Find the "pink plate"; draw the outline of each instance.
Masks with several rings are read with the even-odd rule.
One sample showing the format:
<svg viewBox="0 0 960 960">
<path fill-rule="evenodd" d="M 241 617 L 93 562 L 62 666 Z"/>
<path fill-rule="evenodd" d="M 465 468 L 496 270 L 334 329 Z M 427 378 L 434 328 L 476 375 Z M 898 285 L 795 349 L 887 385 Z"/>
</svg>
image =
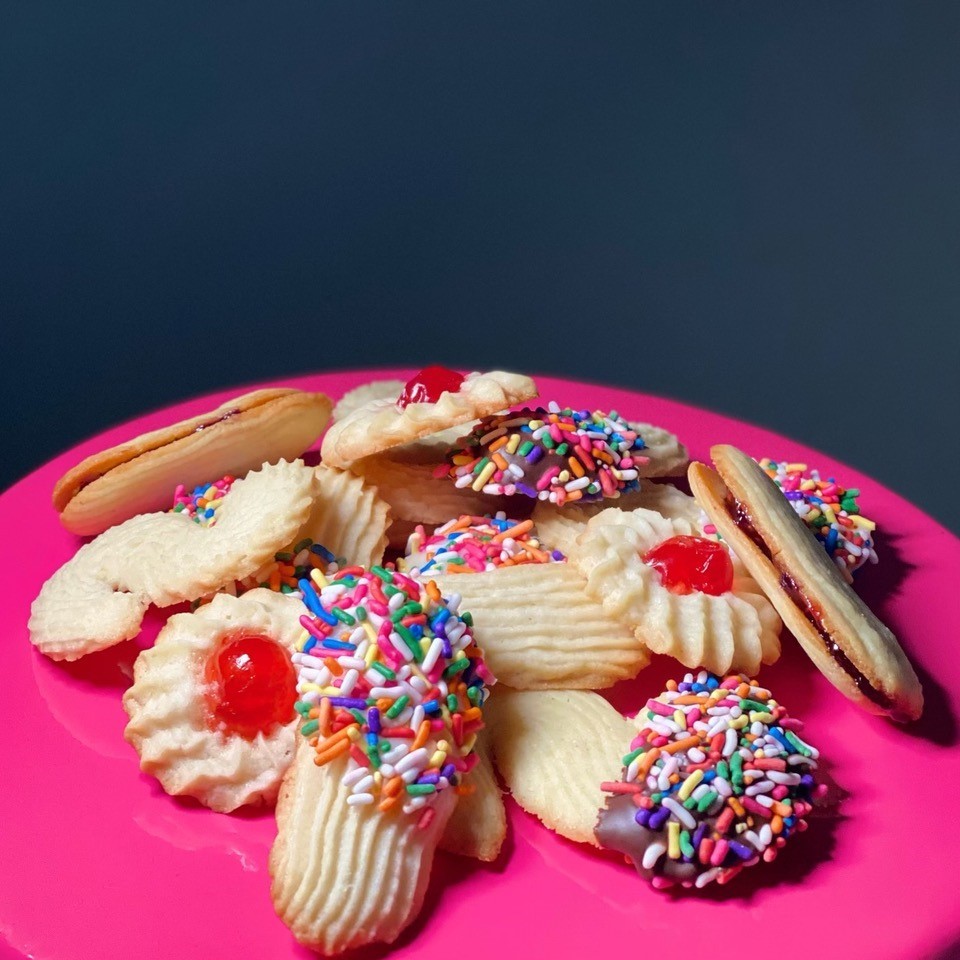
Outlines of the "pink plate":
<svg viewBox="0 0 960 960">
<path fill-rule="evenodd" d="M 423 915 L 390 952 L 398 956 L 612 956 L 706 952 L 714 960 L 773 950 L 780 960 L 816 956 L 879 960 L 951 955 L 960 945 L 960 904 L 952 874 L 960 849 L 949 798 L 960 785 L 958 668 L 960 541 L 919 510 L 850 468 L 770 432 L 679 403 L 620 390 L 540 378 L 541 395 L 577 406 L 614 407 L 630 417 L 660 424 L 678 433 L 696 457 L 705 457 L 711 442 L 733 442 L 756 456 L 805 461 L 863 490 L 864 511 L 880 525 L 881 564 L 862 571 L 860 592 L 902 640 L 924 683 L 927 707 L 923 721 L 905 729 L 862 712 L 833 689 L 786 636 L 783 659 L 761 676 L 792 713 L 807 719 L 806 738 L 821 748 L 833 778 L 847 794 L 840 815 L 817 820 L 772 863 L 702 896 L 658 894 L 615 858 L 563 841 L 508 801 L 512 833 L 499 863 L 487 867 L 440 853 Z M 4 601 L 0 615 L 6 667 L 0 709 L 4 738 L 0 802 L 0 953 L 43 960 L 119 960 L 161 958 L 306 958 L 271 910 L 266 862 L 275 827 L 270 811 L 225 816 L 165 795 L 152 778 L 139 774 L 137 756 L 121 737 L 126 718 L 120 702 L 137 652 L 164 620 L 153 614 L 142 638 L 69 665 L 50 662 L 29 645 L 26 626 L 30 604 L 45 579 L 74 552 L 79 542 L 61 529 L 49 499 L 55 480 L 83 456 L 174 420 L 201 413 L 240 391 L 235 390 L 194 400 L 116 428 L 57 458 L 0 496 Z M 609 697 L 627 713 L 684 669 L 660 658 L 636 680 L 613 689 Z M 288 383 L 335 396 L 375 376 L 409 376 L 409 372 L 370 371 L 309 376 Z"/>
</svg>

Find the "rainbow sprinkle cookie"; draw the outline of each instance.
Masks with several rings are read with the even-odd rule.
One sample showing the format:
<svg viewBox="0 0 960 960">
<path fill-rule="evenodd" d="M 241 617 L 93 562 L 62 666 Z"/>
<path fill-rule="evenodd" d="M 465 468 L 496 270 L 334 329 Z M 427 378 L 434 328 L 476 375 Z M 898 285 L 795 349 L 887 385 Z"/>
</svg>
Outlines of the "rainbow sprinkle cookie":
<svg viewBox="0 0 960 960">
<path fill-rule="evenodd" d="M 850 582 L 853 573 L 867 562 L 878 563 L 878 557 L 874 548 L 873 533 L 877 524 L 861 515 L 856 499 L 860 494 L 859 489 L 846 489 L 833 478 L 822 480 L 818 471 L 802 463 L 779 462 L 764 458 L 758 464 L 780 487 L 795 511 L 809 526 Z"/>
<path fill-rule="evenodd" d="M 859 489 L 846 489 L 833 478 L 822 480 L 819 472 L 803 463 L 780 462 L 764 458 L 757 462 L 763 470 L 781 489 L 795 511 L 805 522 L 833 559 L 849 584 L 853 582 L 853 573 L 868 562 L 876 564 L 878 560 L 873 535 L 876 528 L 875 522 L 861 515 L 856 499 L 860 494 Z M 719 536 L 714 526 L 703 513 L 704 532 L 711 536 Z"/>
<path fill-rule="evenodd" d="M 271 561 L 250 577 L 238 583 L 238 592 L 260 587 L 286 594 L 301 596 L 299 584 L 315 570 L 328 575 L 334 574 L 347 561 L 342 557 L 336 557 L 329 549 L 308 537 L 302 539 L 289 550 L 278 552 Z"/>
<path fill-rule="evenodd" d="M 646 463 L 643 440 L 616 411 L 576 411 L 551 402 L 547 408 L 528 409 L 484 418 L 465 439 L 462 447 L 448 455 L 449 464 L 438 468 L 437 476 L 450 475 L 458 487 L 470 487 L 475 491 L 495 495 L 521 495 L 562 505 L 577 500 L 586 502 L 618 497 L 622 492 L 639 489 L 638 466 Z"/>
<path fill-rule="evenodd" d="M 405 557 L 398 561 L 399 569 L 414 574 L 470 573 L 488 571 L 502 567 L 565 561 L 565 556 L 560 551 L 546 549 L 535 535 L 533 522 L 529 520 L 521 522 L 507 519 L 505 513 L 499 512 L 493 517 L 477 517 L 463 515 L 436 528 L 433 534 L 427 535 L 423 525 L 419 525 L 408 540 Z"/>
<path fill-rule="evenodd" d="M 807 828 L 805 817 L 826 789 L 815 782 L 818 751 L 799 738 L 802 723 L 790 717 L 766 689 L 744 675 L 718 677 L 705 671 L 686 675 L 679 685 L 674 681 L 638 715 L 639 733 L 623 760 L 625 769 L 622 781 L 601 784 L 610 795 L 594 830 L 601 846 L 621 852 L 656 887 L 683 886 L 701 888 L 713 881 L 724 884 L 749 865 L 773 860 L 791 835 Z"/>
<path fill-rule="evenodd" d="M 300 617 L 304 630 L 293 658 L 298 674 L 298 711 L 304 719 L 300 731 L 318 751 L 314 761 L 320 766 L 347 753 L 352 761 L 342 783 L 350 788 L 349 805 L 377 804 L 382 812 L 398 804 L 408 814 L 430 805 L 437 793 L 451 787 L 460 789 L 460 779 L 478 761 L 473 749 L 490 683 L 494 683 L 473 640 L 470 615 L 458 613 L 459 595 L 444 599 L 432 581 L 423 584 L 383 567 L 348 567 L 327 578 L 316 571 L 299 585 L 310 614 Z"/>
</svg>

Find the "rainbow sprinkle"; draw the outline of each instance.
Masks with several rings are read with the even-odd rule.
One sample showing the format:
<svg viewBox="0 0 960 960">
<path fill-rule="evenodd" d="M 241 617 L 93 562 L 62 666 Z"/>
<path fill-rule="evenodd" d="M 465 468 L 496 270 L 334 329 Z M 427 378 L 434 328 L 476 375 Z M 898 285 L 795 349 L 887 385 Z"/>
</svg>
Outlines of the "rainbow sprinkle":
<svg viewBox="0 0 960 960">
<path fill-rule="evenodd" d="M 495 495 L 522 495 L 560 505 L 578 500 L 589 501 L 618 497 L 622 492 L 639 489 L 638 467 L 649 460 L 639 452 L 644 449 L 644 441 L 616 411 L 576 411 L 551 402 L 547 408 L 525 409 L 483 419 L 465 439 L 462 447 L 448 455 L 449 463 L 438 468 L 435 475 L 452 477 L 458 487 Z"/>
<path fill-rule="evenodd" d="M 405 557 L 398 561 L 399 569 L 412 575 L 451 573 L 468 573 L 488 571 L 503 567 L 534 563 L 563 562 L 566 558 L 560 551 L 546 549 L 535 535 L 533 521 L 508 520 L 504 512 L 498 512 L 494 517 L 479 517 L 463 515 L 436 528 L 433 534 L 427 535 L 423 525 L 419 525 L 408 540 Z"/>
<path fill-rule="evenodd" d="M 805 463 L 780 462 L 764 458 L 758 461 L 759 465 L 780 488 L 795 511 L 805 522 L 833 559 L 849 584 L 853 582 L 853 573 L 868 562 L 876 564 L 878 560 L 873 535 L 877 524 L 861 515 L 856 499 L 860 494 L 860 489 L 846 489 L 832 477 L 824 481 L 816 469 L 809 469 Z M 704 534 L 721 539 L 716 528 L 703 512 L 702 521 Z"/>
<path fill-rule="evenodd" d="M 610 795 L 596 827 L 599 841 L 634 856 L 633 864 L 659 888 L 676 884 L 701 888 L 713 881 L 723 884 L 758 861 L 772 861 L 791 835 L 807 828 L 805 817 L 826 789 L 815 782 L 818 751 L 798 737 L 803 724 L 789 716 L 765 688 L 743 675 L 718 677 L 705 671 L 685 676 L 683 682 L 669 681 L 665 692 L 645 705 L 639 732 L 623 761 L 625 769 L 622 781 L 601 784 Z"/>
<path fill-rule="evenodd" d="M 224 497 L 229 491 L 236 478 L 228 475 L 214 482 L 201 484 L 188 493 L 183 485 L 179 484 L 176 488 L 171 512 L 184 512 L 202 526 L 213 526 L 216 521 L 216 512 Z"/>
<path fill-rule="evenodd" d="M 465 793 L 460 779 L 478 762 L 471 750 L 482 724 L 482 708 L 493 681 L 473 640 L 471 615 L 459 612 L 460 595 L 444 599 L 433 581 L 422 583 L 383 567 L 350 566 L 327 578 L 315 570 L 300 586 L 309 615 L 300 617 L 304 630 L 293 658 L 298 674 L 298 711 L 303 719 L 300 731 L 316 749 L 315 763 L 322 765 L 347 754 L 350 762 L 342 781 L 350 790 L 348 805 L 377 805 L 381 812 L 397 805 L 409 815 L 425 807 L 418 824 L 425 827 L 434 812 L 428 808 L 439 792 L 450 787 Z"/>
</svg>

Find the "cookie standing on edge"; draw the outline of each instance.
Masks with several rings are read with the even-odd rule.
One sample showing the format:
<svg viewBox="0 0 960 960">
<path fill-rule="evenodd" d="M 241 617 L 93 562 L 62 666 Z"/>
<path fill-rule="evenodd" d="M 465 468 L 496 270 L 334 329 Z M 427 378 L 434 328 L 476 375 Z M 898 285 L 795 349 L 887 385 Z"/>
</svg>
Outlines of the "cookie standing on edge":
<svg viewBox="0 0 960 960">
<path fill-rule="evenodd" d="M 918 719 L 924 706 L 921 685 L 894 635 L 856 595 L 776 485 L 756 462 L 733 446 L 718 445 L 710 448 L 716 471 L 700 463 L 692 463 L 688 471 L 692 491 L 717 528 L 756 579 L 813 662 L 838 689 L 864 709 L 902 721 Z"/>
</svg>

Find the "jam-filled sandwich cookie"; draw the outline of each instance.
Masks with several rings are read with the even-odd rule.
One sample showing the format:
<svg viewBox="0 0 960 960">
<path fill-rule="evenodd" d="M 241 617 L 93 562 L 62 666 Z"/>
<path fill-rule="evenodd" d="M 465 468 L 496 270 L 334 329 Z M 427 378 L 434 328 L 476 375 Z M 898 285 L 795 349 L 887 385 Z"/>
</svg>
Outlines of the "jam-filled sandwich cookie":
<svg viewBox="0 0 960 960">
<path fill-rule="evenodd" d="M 654 652 L 672 656 L 689 668 L 703 667 L 722 674 L 731 670 L 756 671 L 762 663 L 772 663 L 779 657 L 781 620 L 758 584 L 725 544 L 703 536 L 700 527 L 682 518 L 670 518 L 648 509 L 625 511 L 614 508 L 593 515 L 570 549 L 569 557 L 585 579 L 587 594 L 601 605 L 608 618 L 632 629 L 638 640 Z"/>
<path fill-rule="evenodd" d="M 235 483 L 223 502 L 214 525 L 204 527 L 185 513 L 164 512 L 140 514 L 112 527 L 84 546 L 44 584 L 32 606 L 29 625 L 30 641 L 43 653 L 56 660 L 73 660 L 136 636 L 147 608 L 152 604 L 161 607 L 196 600 L 253 574 L 298 536 L 313 507 L 318 482 L 313 469 L 300 462 L 281 462 L 263 467 Z"/>
<path fill-rule="evenodd" d="M 309 612 L 296 661 L 302 723 L 297 753 L 282 786 L 277 808 L 278 835 L 269 856 L 274 909 L 299 942 L 329 954 L 375 942 L 391 943 L 417 914 L 423 902 L 435 850 L 477 757 L 472 751 L 483 722 L 482 713 L 492 679 L 473 640 L 469 616 L 441 596 L 434 583 L 422 584 L 390 570 L 350 567 L 327 579 L 314 575 L 316 589 L 303 595 Z"/>
<path fill-rule="evenodd" d="M 408 444 L 430 435 L 505 409 L 536 396 L 536 386 L 530 377 L 503 371 L 475 372 L 465 375 L 440 367 L 431 367 L 422 371 L 408 383 L 398 397 L 371 400 L 334 423 L 324 438 L 321 453 L 324 462 L 334 466 L 345 467 L 353 462 L 399 445 Z"/>
<path fill-rule="evenodd" d="M 648 702 L 636 719 L 639 730 L 624 757 L 622 778 L 601 784 L 608 797 L 594 828 L 598 845 L 621 853 L 656 887 L 683 886 L 701 888 L 712 882 L 726 883 L 747 867 L 773 860 L 792 835 L 807 828 L 805 819 L 824 790 L 816 781 L 818 751 L 799 737 L 803 724 L 789 716 L 768 690 L 742 674 L 721 678 L 703 671 L 668 683 L 667 690 Z"/>
<path fill-rule="evenodd" d="M 716 470 L 699 463 L 690 464 L 689 477 L 692 490 L 718 530 L 754 576 L 815 664 L 841 692 L 869 711 L 902 720 L 918 719 L 923 709 L 923 693 L 915 672 L 893 634 L 852 591 L 837 567 L 774 482 L 757 462 L 730 445 L 715 445 L 710 451 Z"/>
<path fill-rule="evenodd" d="M 630 629 L 606 614 L 599 602 L 588 595 L 585 578 L 563 554 L 541 539 L 531 520 L 516 521 L 501 513 L 491 517 L 460 516 L 428 533 L 421 525 L 409 539 L 406 556 L 397 561 L 401 569 L 420 579 L 434 579 L 445 596 L 457 596 L 476 619 L 475 635 L 494 674 L 503 682 L 518 689 L 571 688 L 599 689 L 634 676 L 649 662 L 649 654 Z"/>
<path fill-rule="evenodd" d="M 229 812 L 245 804 L 273 804 L 283 775 L 291 762 L 296 743 L 296 676 L 291 658 L 301 627 L 302 606 L 295 600 L 258 588 L 238 598 L 221 594 L 195 612 L 172 615 L 152 647 L 140 653 L 134 665 L 134 685 L 124 694 L 123 705 L 130 719 L 123 734 L 139 753 L 141 769 L 157 778 L 168 794 L 192 796 L 216 811 Z"/>
<path fill-rule="evenodd" d="M 65 528 L 78 535 L 95 535 L 138 514 L 166 509 L 171 490 L 181 483 L 188 489 L 226 474 L 242 476 L 263 464 L 298 458 L 318 439 L 329 419 L 332 402 L 324 394 L 277 388 L 256 391 L 228 401 L 211 412 L 138 437 L 85 459 L 59 479 L 51 498 Z"/>
</svg>

